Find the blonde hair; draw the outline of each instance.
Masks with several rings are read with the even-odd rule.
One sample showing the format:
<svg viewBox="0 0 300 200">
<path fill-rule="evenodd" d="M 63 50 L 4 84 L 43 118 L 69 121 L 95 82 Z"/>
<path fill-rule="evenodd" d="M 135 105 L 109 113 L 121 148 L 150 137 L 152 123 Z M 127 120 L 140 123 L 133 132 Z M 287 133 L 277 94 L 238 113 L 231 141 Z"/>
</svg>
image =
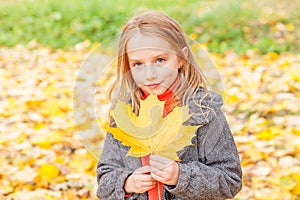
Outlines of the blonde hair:
<svg viewBox="0 0 300 200">
<path fill-rule="evenodd" d="M 173 109 L 175 106 L 186 105 L 191 96 L 201 87 L 203 87 L 207 94 L 207 81 L 193 55 L 189 46 L 183 30 L 179 24 L 173 19 L 167 15 L 157 11 L 146 11 L 134 17 L 127 22 L 123 28 L 119 41 L 117 64 L 117 78 L 108 92 L 108 97 L 112 104 L 113 108 L 117 100 L 121 100 L 126 102 L 130 102 L 135 113 L 138 114 L 139 112 L 140 103 L 139 102 L 143 94 L 136 84 L 131 75 L 126 49 L 127 43 L 134 35 L 138 31 L 143 34 L 147 34 L 161 38 L 167 41 L 174 49 L 177 53 L 177 56 L 183 59 L 183 66 L 179 69 L 180 81 L 173 90 L 174 102 L 170 105 Z M 187 46 L 188 52 L 187 58 L 185 58 L 182 49 Z"/>
</svg>

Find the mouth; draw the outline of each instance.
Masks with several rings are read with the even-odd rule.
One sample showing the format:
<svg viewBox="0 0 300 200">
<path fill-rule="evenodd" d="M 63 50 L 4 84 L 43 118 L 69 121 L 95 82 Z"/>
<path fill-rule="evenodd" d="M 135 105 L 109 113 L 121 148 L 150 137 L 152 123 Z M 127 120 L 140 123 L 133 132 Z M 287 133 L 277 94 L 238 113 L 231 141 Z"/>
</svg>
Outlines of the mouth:
<svg viewBox="0 0 300 200">
<path fill-rule="evenodd" d="M 161 83 L 153 83 L 149 84 L 145 84 L 145 86 L 151 89 L 153 89 L 157 88 L 160 84 Z"/>
</svg>

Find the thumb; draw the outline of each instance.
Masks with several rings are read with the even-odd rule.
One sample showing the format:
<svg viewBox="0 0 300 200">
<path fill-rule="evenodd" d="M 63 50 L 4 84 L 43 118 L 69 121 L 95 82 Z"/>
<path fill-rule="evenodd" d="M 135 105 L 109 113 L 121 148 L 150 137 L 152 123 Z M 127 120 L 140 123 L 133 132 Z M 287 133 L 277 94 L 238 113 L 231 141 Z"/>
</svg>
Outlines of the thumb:
<svg viewBox="0 0 300 200">
<path fill-rule="evenodd" d="M 151 172 L 152 168 L 151 166 L 144 166 L 142 167 L 141 167 L 135 170 L 134 173 L 138 173 L 143 174 Z"/>
</svg>

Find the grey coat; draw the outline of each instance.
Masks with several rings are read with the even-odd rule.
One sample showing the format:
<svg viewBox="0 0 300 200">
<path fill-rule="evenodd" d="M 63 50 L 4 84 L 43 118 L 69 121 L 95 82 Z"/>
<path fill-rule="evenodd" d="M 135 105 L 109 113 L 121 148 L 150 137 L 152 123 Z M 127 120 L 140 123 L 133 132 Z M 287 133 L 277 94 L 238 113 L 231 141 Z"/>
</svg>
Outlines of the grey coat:
<svg viewBox="0 0 300 200">
<path fill-rule="evenodd" d="M 185 147 L 182 151 L 178 152 L 181 162 L 178 162 L 180 171 L 178 183 L 175 187 L 164 185 L 163 194 L 163 199 L 189 200 L 212 199 L 220 199 L 233 198 L 240 190 L 242 186 L 242 173 L 238 154 L 235 143 L 225 117 L 220 108 L 223 104 L 222 97 L 215 93 L 211 92 L 206 97 L 204 89 L 200 89 L 189 102 L 189 106 L 190 110 L 193 114 L 187 122 L 190 125 L 204 125 L 197 129 L 195 136 L 192 140 L 193 145 Z M 124 199 L 125 193 L 123 187 L 126 178 L 136 169 L 142 166 L 140 158 L 125 156 L 129 148 L 123 145 L 118 141 L 109 133 L 107 133 L 103 152 L 97 166 L 97 183 L 98 181 L 97 196 L 102 200 L 119 200 Z M 135 194 L 126 199 L 148 200 L 147 193 Z"/>
</svg>

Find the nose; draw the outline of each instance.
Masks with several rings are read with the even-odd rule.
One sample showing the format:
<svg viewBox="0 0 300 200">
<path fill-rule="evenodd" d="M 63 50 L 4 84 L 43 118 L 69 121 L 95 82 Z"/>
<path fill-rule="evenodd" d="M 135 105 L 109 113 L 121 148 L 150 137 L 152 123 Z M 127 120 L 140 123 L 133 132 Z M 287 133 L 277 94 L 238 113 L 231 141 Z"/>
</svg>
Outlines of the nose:
<svg viewBox="0 0 300 200">
<path fill-rule="evenodd" d="M 154 66 L 150 64 L 147 64 L 145 67 L 145 75 L 146 79 L 151 81 L 152 80 L 156 79 L 157 78 L 157 74 Z"/>
</svg>

